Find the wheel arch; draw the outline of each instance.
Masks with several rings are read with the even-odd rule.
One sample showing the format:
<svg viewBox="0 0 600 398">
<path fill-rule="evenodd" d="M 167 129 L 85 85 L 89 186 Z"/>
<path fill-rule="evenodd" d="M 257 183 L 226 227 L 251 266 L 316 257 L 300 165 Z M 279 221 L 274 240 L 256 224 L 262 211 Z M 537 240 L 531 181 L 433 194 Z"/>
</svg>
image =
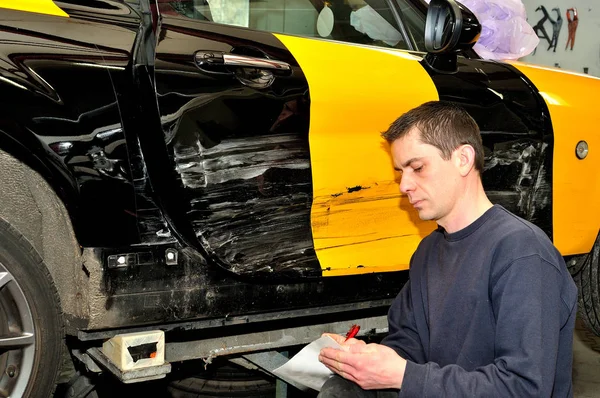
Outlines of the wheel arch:
<svg viewBox="0 0 600 398">
<path fill-rule="evenodd" d="M 81 260 L 81 249 L 76 238 L 71 218 L 63 201 L 45 177 L 29 164 L 0 148 L 0 187 L 0 219 L 9 224 L 27 239 L 39 255 L 48 269 L 58 292 L 64 317 L 65 329 L 68 333 L 72 333 L 78 328 L 85 325 L 85 320 L 88 319 L 87 296 L 85 280 L 86 276 Z"/>
<path fill-rule="evenodd" d="M 50 150 L 47 145 L 43 144 L 34 133 L 16 123 L 10 122 L 5 122 L 0 125 L 0 150 L 4 151 L 22 162 L 32 169 L 39 173 L 44 178 L 70 210 L 75 207 L 77 192 L 77 183 L 74 177 L 70 173 L 55 153 Z"/>
</svg>

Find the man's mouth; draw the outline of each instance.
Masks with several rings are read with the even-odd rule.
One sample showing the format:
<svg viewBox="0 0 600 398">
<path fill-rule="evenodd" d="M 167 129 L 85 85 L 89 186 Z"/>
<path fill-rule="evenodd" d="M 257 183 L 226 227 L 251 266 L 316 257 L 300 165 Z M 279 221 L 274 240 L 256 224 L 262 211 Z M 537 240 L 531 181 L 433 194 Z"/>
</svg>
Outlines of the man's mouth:
<svg viewBox="0 0 600 398">
<path fill-rule="evenodd" d="M 414 206 L 412 207 L 417 207 L 422 201 L 423 200 L 415 200 L 417 201 L 413 201 L 410 203 Z"/>
</svg>

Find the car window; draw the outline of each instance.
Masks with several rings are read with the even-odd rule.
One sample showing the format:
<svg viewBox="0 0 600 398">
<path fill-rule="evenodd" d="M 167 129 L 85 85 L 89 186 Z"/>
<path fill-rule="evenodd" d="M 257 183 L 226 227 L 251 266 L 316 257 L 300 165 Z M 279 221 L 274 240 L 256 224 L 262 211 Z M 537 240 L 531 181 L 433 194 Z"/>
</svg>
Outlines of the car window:
<svg viewBox="0 0 600 398">
<path fill-rule="evenodd" d="M 346 42 L 374 45 L 391 48 L 408 49 L 405 39 L 394 17 L 394 13 L 386 0 L 217 0 L 158 0 L 159 10 L 164 14 L 177 14 L 196 19 L 272 32 L 299 35 L 307 37 L 319 37 Z"/>
<path fill-rule="evenodd" d="M 419 0 L 414 1 L 402 0 L 395 0 L 403 23 L 407 30 L 407 33 L 415 46 L 415 50 L 421 51 L 425 51 L 424 42 L 424 36 L 427 6 L 423 1 Z"/>
</svg>

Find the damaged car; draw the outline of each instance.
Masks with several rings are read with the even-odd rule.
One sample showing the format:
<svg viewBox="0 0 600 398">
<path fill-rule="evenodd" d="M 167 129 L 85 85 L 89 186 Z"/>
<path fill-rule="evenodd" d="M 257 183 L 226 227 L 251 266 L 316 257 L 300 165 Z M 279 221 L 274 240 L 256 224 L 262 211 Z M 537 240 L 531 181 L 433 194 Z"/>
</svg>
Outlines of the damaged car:
<svg viewBox="0 0 600 398">
<path fill-rule="evenodd" d="M 282 352 L 311 341 L 324 332 L 344 333 L 352 323 L 361 323 L 363 335 L 386 333 L 388 306 L 407 280 L 410 257 L 423 237 L 437 226 L 421 219 L 400 191 L 387 146 L 380 135 L 400 114 L 429 100 L 447 100 L 462 105 L 479 124 L 485 148 L 484 186 L 491 201 L 540 226 L 564 256 L 580 289 L 580 311 L 590 327 L 600 334 L 598 263 L 600 217 L 598 159 L 600 113 L 590 111 L 600 84 L 598 78 L 516 62 L 505 63 L 480 59 L 472 49 L 480 25 L 471 12 L 449 0 L 442 3 L 443 18 L 427 22 L 428 5 L 419 0 L 320 1 L 82 0 L 7 1 L 0 3 L 0 310 L 0 389 L 10 396 L 50 396 L 58 380 L 62 360 L 83 374 L 106 373 L 128 383 L 164 377 L 180 362 L 226 358 L 268 372 L 285 359 Z"/>
</svg>

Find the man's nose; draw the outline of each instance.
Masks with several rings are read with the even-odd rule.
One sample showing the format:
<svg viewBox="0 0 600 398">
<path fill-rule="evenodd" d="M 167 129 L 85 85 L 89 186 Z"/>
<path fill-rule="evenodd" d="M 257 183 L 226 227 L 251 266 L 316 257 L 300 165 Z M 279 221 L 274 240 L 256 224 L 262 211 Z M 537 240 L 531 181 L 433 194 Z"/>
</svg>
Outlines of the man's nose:
<svg viewBox="0 0 600 398">
<path fill-rule="evenodd" d="M 408 174 L 410 173 L 403 173 L 401 179 L 399 186 L 400 188 L 400 192 L 404 194 L 406 194 L 414 189 L 414 183 L 411 177 Z"/>
</svg>

